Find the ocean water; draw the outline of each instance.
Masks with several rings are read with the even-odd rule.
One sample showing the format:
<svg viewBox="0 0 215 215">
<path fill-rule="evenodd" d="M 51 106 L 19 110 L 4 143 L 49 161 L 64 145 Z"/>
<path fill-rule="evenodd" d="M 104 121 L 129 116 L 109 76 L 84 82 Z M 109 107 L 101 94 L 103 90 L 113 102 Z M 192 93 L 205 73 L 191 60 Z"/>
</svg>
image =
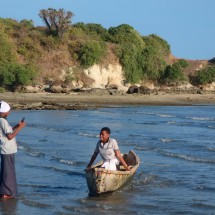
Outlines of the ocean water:
<svg viewBox="0 0 215 215">
<path fill-rule="evenodd" d="M 133 215 L 152 214 L 189 214 L 194 215 L 215 214 L 215 106 L 132 106 L 130 107 L 118 107 L 79 111 L 13 111 L 8 119 L 12 126 L 25 115 L 27 126 L 17 137 L 18 145 L 18 152 L 16 156 L 16 167 L 19 197 L 15 200 L 0 200 L 0 215 L 21 215 L 26 214 L 30 215 L 49 214 L 63 215 L 72 214 L 129 214 Z M 99 132 L 102 126 L 109 126 L 112 132 L 111 136 L 117 140 L 122 153 L 134 150 L 141 160 L 141 164 L 131 184 L 110 196 L 102 197 L 91 197 L 87 187 L 84 170 L 93 152 L 99 136 Z M 96 161 L 101 160 L 99 155 Z"/>
</svg>

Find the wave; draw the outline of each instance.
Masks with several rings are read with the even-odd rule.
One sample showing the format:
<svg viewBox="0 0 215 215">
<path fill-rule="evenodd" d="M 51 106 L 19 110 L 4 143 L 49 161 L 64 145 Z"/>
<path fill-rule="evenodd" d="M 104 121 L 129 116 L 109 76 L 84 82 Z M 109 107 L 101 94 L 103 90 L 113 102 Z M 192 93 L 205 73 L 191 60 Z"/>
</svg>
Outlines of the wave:
<svg viewBox="0 0 215 215">
<path fill-rule="evenodd" d="M 69 160 L 62 159 L 58 160 L 62 163 L 63 163 L 71 165 L 77 165 L 77 162 L 75 161 Z"/>
<path fill-rule="evenodd" d="M 174 121 L 168 121 L 167 124 L 178 124 Z"/>
<path fill-rule="evenodd" d="M 159 140 L 164 143 L 176 142 L 176 140 L 167 138 L 163 138 Z"/>
<path fill-rule="evenodd" d="M 75 117 L 79 117 L 79 115 L 77 114 L 70 113 L 70 116 Z"/>
<path fill-rule="evenodd" d="M 146 113 L 142 112 L 137 112 L 140 114 L 152 115 L 161 117 L 162 118 L 175 118 L 176 116 L 170 114 L 158 113 L 154 113 L 150 112 Z"/>
<path fill-rule="evenodd" d="M 34 157 L 41 158 L 46 156 L 46 154 L 42 152 L 37 151 L 33 149 L 23 146 L 20 146 L 19 144 L 18 149 L 22 151 L 23 151 L 28 155 L 32 157 Z"/>
<path fill-rule="evenodd" d="M 72 166 L 82 166 L 87 164 L 85 162 L 77 161 L 69 160 L 61 158 L 56 157 L 52 157 L 51 161 L 52 160 L 54 160 L 59 162 L 65 164 Z"/>
<path fill-rule="evenodd" d="M 99 138 L 99 135 L 97 134 L 98 135 L 92 134 L 81 132 L 77 133 L 81 136 L 95 138 Z"/>
<path fill-rule="evenodd" d="M 204 117 L 185 117 L 186 119 L 190 119 L 198 121 L 214 121 L 215 119 L 214 118 Z"/>
<path fill-rule="evenodd" d="M 204 203 L 196 203 L 192 204 L 192 207 L 200 208 L 204 209 L 208 209 L 213 210 L 215 209 L 215 206 L 213 205 L 206 204 Z M 212 212 L 211 214 L 213 214 Z"/>
<path fill-rule="evenodd" d="M 135 185 L 144 185 L 153 184 L 158 180 L 158 176 L 156 175 L 146 175 L 142 172 L 138 174 L 135 178 L 132 183 Z"/>
<path fill-rule="evenodd" d="M 138 146 L 134 147 L 135 150 L 140 151 L 146 151 L 146 148 L 144 147 L 139 147 Z"/>
<path fill-rule="evenodd" d="M 138 125 L 158 125 L 160 123 L 156 122 L 138 122 L 134 124 Z"/>
<path fill-rule="evenodd" d="M 166 123 L 170 125 L 183 126 L 191 126 L 194 125 L 189 122 L 179 122 L 181 123 L 174 121 L 169 121 Z"/>
<path fill-rule="evenodd" d="M 65 184 L 62 186 L 53 186 L 47 185 L 31 184 L 19 184 L 20 187 L 26 187 L 24 188 L 29 187 L 36 189 L 47 190 L 55 190 L 56 192 L 60 192 L 56 190 L 78 190 L 78 188 L 76 187 L 66 186 Z"/>
<path fill-rule="evenodd" d="M 39 151 L 33 149 L 25 146 L 23 145 L 19 145 L 18 148 L 19 150 L 23 151 L 29 156 L 39 158 L 45 158 L 45 156 L 47 160 L 52 161 L 57 161 L 57 162 L 72 166 L 85 166 L 86 164 L 85 162 L 69 160 L 53 156 L 49 155 Z"/>
<path fill-rule="evenodd" d="M 196 187 L 196 190 L 211 192 L 211 193 L 214 192 L 215 192 L 215 187 L 211 187 L 210 185 L 210 187 L 206 185 L 200 185 Z M 215 207 L 215 206 L 214 205 L 214 207 Z"/>
<path fill-rule="evenodd" d="M 215 152 L 215 148 L 210 148 L 212 147 L 208 148 L 209 151 Z"/>
<path fill-rule="evenodd" d="M 132 137 L 144 137 L 144 135 L 138 134 L 130 134 L 127 136 Z"/>
<path fill-rule="evenodd" d="M 159 154 L 170 157 L 182 159 L 188 161 L 195 162 L 204 163 L 215 164 L 215 160 L 206 159 L 202 158 L 198 158 L 193 156 L 181 154 L 176 154 L 172 153 L 162 150 L 157 150 L 161 153 Z"/>
<path fill-rule="evenodd" d="M 175 117 L 175 116 L 167 114 L 158 114 L 160 113 L 154 115 L 164 118 L 170 118 Z"/>
<path fill-rule="evenodd" d="M 35 201 L 25 198 L 26 197 L 22 194 L 20 194 L 18 199 L 20 199 L 23 204 L 28 206 L 42 208 L 42 209 L 51 208 L 52 206 L 48 204 L 44 203 L 42 203 Z"/>
<path fill-rule="evenodd" d="M 48 166 L 43 166 L 45 167 L 40 167 L 42 168 L 55 171 L 56 172 L 58 172 L 74 176 L 80 176 L 85 178 L 85 173 L 83 172 L 84 173 L 80 172 L 74 171 L 64 169 L 56 168 L 58 167 Z"/>
<path fill-rule="evenodd" d="M 133 143 L 124 141 L 119 141 L 119 145 L 124 146 L 136 147 L 138 144 L 139 143 L 131 142 Z"/>
<path fill-rule="evenodd" d="M 50 131 L 61 132 L 69 131 L 72 129 L 60 128 L 45 127 L 35 124 L 28 124 L 27 127 L 32 128 L 36 128 L 37 129 Z"/>
</svg>

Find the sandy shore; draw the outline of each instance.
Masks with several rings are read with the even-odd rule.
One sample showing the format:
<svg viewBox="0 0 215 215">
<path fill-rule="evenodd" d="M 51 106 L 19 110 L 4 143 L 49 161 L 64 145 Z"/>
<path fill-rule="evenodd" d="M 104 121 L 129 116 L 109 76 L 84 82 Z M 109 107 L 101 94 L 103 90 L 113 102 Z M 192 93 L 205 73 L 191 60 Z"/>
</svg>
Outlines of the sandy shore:
<svg viewBox="0 0 215 215">
<path fill-rule="evenodd" d="M 106 95 L 72 94 L 62 94 L 40 93 L 6 93 L 1 93 L 0 101 L 1 99 L 9 103 L 16 108 L 20 105 L 24 107 L 24 105 L 32 108 L 27 109 L 36 109 L 32 107 L 48 105 L 51 106 L 57 105 L 57 107 L 62 107 L 61 109 L 69 109 L 64 107 L 78 107 L 76 108 L 70 108 L 73 109 L 80 109 L 80 107 L 84 107 L 88 108 L 97 107 L 120 106 L 129 105 L 199 105 L 210 105 L 215 104 L 215 94 L 169 94 L 161 93 L 157 95 L 141 95 L 137 94 L 129 95 Z M 51 109 L 50 107 L 46 109 Z M 59 109 L 55 108 L 53 109 Z"/>
</svg>

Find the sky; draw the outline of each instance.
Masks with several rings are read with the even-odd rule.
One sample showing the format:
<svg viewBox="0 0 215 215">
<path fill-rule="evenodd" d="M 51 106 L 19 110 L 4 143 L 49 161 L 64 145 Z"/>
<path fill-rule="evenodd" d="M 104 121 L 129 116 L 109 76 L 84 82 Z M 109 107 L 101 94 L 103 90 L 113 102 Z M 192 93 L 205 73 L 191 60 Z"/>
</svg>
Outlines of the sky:
<svg viewBox="0 0 215 215">
<path fill-rule="evenodd" d="M 20 21 L 23 19 L 33 20 L 35 26 L 45 26 L 38 14 L 41 9 L 46 9 L 51 8 L 58 9 L 62 8 L 66 11 L 71 11 L 75 14 L 72 19 L 72 23 L 80 22 L 101 24 L 104 28 L 115 27 L 122 24 L 127 24 L 131 26 L 143 36 L 147 36 L 151 34 L 155 34 L 166 40 L 170 46 L 172 54 L 176 57 L 181 58 L 195 60 L 208 60 L 215 57 L 215 0 L 33 0 L 0 0 L 0 18 L 11 18 Z"/>
</svg>

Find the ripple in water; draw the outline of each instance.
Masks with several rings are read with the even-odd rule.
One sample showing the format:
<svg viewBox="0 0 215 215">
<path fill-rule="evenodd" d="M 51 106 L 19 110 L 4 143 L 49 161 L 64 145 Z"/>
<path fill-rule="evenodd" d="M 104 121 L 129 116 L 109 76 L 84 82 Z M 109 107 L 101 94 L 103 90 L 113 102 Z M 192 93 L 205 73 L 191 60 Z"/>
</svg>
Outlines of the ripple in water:
<svg viewBox="0 0 215 215">
<path fill-rule="evenodd" d="M 160 153 L 161 154 L 165 156 L 177 158 L 182 159 L 187 161 L 196 162 L 204 163 L 215 164 L 215 160 L 211 160 L 203 158 L 200 158 L 188 155 L 182 154 L 176 154 L 172 153 L 162 150 L 158 150 Z"/>
</svg>

